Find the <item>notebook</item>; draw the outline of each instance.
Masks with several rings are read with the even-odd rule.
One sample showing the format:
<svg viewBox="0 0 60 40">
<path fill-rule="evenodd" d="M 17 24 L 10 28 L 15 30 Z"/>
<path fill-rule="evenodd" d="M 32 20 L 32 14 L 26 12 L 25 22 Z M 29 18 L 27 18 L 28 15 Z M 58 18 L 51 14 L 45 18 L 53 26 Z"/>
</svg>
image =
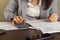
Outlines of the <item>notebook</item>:
<svg viewBox="0 0 60 40">
<path fill-rule="evenodd" d="M 26 22 L 30 24 L 31 25 L 33 26 L 31 27 L 37 30 L 41 30 L 43 34 L 44 33 L 53 33 L 60 32 L 60 21 L 54 22 L 49 22 L 48 19 L 39 19 L 41 20 L 36 20 L 28 21 L 30 20 L 26 21 Z"/>
</svg>

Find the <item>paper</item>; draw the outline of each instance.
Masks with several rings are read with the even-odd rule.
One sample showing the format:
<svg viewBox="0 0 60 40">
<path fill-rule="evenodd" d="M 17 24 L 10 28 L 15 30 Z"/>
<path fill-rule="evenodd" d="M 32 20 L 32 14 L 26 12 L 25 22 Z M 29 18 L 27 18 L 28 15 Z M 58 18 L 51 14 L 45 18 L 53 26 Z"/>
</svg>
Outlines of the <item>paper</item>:
<svg viewBox="0 0 60 40">
<path fill-rule="evenodd" d="M 30 28 L 32 27 L 24 28 L 19 28 L 16 26 L 14 26 L 10 23 L 12 22 L 0 22 L 0 29 L 4 30 L 8 30 L 6 31 L 11 30 L 21 30 Z"/>
<path fill-rule="evenodd" d="M 0 29 L 5 30 L 14 30 L 18 29 L 18 28 L 10 24 L 12 23 L 9 22 L 0 22 Z"/>
<path fill-rule="evenodd" d="M 44 33 L 53 33 L 60 32 L 60 22 L 50 22 L 46 19 L 39 19 L 41 20 L 36 20 L 28 21 L 30 20 L 26 21 L 26 22 L 33 26 L 32 28 L 39 30 L 40 30 Z"/>
</svg>

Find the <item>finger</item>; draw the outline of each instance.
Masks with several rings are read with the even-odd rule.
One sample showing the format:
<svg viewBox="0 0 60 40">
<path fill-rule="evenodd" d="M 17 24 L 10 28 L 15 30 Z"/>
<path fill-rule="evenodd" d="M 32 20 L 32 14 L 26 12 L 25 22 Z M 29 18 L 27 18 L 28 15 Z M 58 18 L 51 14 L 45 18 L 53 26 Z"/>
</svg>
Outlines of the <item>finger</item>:
<svg viewBox="0 0 60 40">
<path fill-rule="evenodd" d="M 58 16 L 56 15 L 54 15 L 53 18 L 54 19 L 58 18 Z"/>
<path fill-rule="evenodd" d="M 15 17 L 14 20 L 16 23 L 19 23 L 17 19 Z"/>
<path fill-rule="evenodd" d="M 14 26 L 14 21 L 12 21 L 12 25 Z"/>
<path fill-rule="evenodd" d="M 26 20 L 24 20 L 23 23 L 26 23 Z"/>
<path fill-rule="evenodd" d="M 53 21 L 57 21 L 58 19 L 56 15 L 53 19 L 55 20 Z"/>
<path fill-rule="evenodd" d="M 17 15 L 16 17 L 17 21 L 21 23 L 21 21 L 19 17 Z"/>
<path fill-rule="evenodd" d="M 55 16 L 51 15 L 50 18 L 53 18 Z"/>
<path fill-rule="evenodd" d="M 54 19 L 50 17 L 49 20 L 50 21 L 52 22 L 53 20 Z"/>
<path fill-rule="evenodd" d="M 54 12 L 51 16 L 52 18 L 56 18 L 57 16 L 56 12 L 55 14 Z"/>
<path fill-rule="evenodd" d="M 49 18 L 50 20 L 54 18 L 54 16 L 52 14 Z"/>
<path fill-rule="evenodd" d="M 24 22 L 24 20 L 20 15 L 19 18 L 21 21 L 22 22 Z"/>
<path fill-rule="evenodd" d="M 54 17 L 49 20 L 52 22 L 54 22 L 58 20 Z"/>
</svg>

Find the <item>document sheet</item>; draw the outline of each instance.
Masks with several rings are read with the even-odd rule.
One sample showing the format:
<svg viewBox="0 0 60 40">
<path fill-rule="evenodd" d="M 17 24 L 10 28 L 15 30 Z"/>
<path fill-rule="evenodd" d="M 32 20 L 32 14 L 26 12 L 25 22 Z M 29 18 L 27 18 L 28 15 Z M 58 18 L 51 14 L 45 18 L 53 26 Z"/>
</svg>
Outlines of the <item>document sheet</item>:
<svg viewBox="0 0 60 40">
<path fill-rule="evenodd" d="M 18 29 L 18 28 L 14 26 L 9 22 L 0 22 L 0 29 L 5 30 L 14 30 Z"/>
<path fill-rule="evenodd" d="M 60 22 L 59 21 L 57 22 L 49 22 L 48 19 L 41 19 L 37 20 L 33 20 L 29 21 L 30 20 L 26 21 L 26 22 L 30 24 L 31 26 L 32 24 L 32 28 L 35 29 L 40 30 L 44 33 L 53 33 L 60 32 Z"/>
</svg>

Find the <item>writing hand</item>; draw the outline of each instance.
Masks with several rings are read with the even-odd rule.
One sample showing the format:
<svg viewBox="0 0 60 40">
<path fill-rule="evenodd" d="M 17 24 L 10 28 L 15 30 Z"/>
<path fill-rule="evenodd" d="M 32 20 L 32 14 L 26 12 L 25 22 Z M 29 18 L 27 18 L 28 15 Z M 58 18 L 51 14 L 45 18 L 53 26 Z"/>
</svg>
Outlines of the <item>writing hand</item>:
<svg viewBox="0 0 60 40">
<path fill-rule="evenodd" d="M 52 14 L 48 19 L 50 22 L 56 22 L 58 19 L 58 17 L 56 13 L 54 11 Z"/>
</svg>

